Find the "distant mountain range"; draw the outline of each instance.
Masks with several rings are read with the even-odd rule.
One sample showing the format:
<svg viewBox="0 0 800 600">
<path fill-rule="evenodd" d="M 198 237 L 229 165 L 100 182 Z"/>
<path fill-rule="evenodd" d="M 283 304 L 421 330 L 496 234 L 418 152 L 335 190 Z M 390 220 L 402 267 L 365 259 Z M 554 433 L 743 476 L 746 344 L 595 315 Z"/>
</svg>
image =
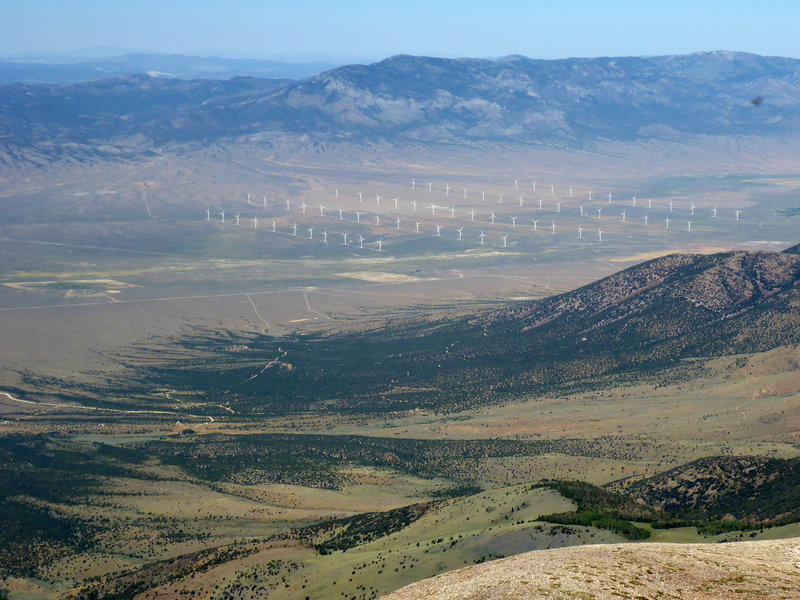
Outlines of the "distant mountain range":
<svg viewBox="0 0 800 600">
<path fill-rule="evenodd" d="M 428 58 L 400 55 L 369 65 L 351 65 L 329 70 L 298 82 L 239 78 L 222 81 L 172 79 L 149 75 L 121 76 L 62 86 L 13 84 L 0 87 L 0 149 L 41 143 L 106 144 L 136 139 L 136 143 L 155 144 L 255 136 L 263 140 L 289 135 L 348 141 L 380 140 L 426 142 L 544 142 L 580 144 L 593 140 L 629 140 L 650 137 L 680 139 L 694 135 L 796 136 L 800 127 L 800 60 L 727 52 L 708 52 L 679 56 L 542 60 L 513 56 L 497 60 Z"/>
<path fill-rule="evenodd" d="M 61 60 L 51 57 L 43 57 L 17 60 L 0 58 L 0 84 L 16 83 L 35 84 L 69 84 L 117 76 L 148 74 L 157 77 L 167 77 L 185 79 L 229 79 L 233 77 L 255 77 L 281 79 L 303 79 L 337 66 L 341 63 L 319 61 L 298 63 L 256 59 L 243 59 L 189 56 L 173 54 L 127 53 L 122 55 L 101 58 L 81 57 Z"/>
</svg>

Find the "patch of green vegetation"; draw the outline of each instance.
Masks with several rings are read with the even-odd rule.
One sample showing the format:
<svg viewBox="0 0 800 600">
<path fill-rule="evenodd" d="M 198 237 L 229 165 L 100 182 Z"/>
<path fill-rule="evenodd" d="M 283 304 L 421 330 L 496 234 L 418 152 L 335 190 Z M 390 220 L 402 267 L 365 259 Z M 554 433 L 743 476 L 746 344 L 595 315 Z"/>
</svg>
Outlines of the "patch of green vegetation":
<svg viewBox="0 0 800 600">
<path fill-rule="evenodd" d="M 457 486 L 430 492 L 430 496 L 437 499 L 445 499 L 468 496 L 480 493 L 484 490 L 481 487 L 473 485 L 461 485 Z"/>
</svg>

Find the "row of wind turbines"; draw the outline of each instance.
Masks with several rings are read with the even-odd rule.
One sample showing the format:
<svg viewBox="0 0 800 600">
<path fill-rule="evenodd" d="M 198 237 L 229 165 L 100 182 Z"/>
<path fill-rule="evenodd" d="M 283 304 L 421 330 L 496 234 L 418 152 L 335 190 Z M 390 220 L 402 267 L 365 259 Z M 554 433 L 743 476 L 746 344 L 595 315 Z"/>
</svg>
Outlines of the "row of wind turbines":
<svg viewBox="0 0 800 600">
<path fill-rule="evenodd" d="M 421 206 L 417 199 L 405 200 L 401 208 L 400 196 L 385 197 L 379 193 L 375 193 L 375 203 L 376 209 L 381 207 L 381 200 L 385 201 L 383 207 L 400 212 L 409 207 L 413 218 L 413 233 L 420 233 L 423 222 L 416 218 L 418 207 L 423 211 L 431 210 L 431 218 L 435 218 L 438 210 L 441 217 L 449 214 L 450 220 L 455 220 L 457 211 L 463 217 L 469 216 L 470 223 L 475 223 L 478 216 L 478 224 L 484 223 L 486 227 L 510 224 L 510 229 L 524 228 L 525 219 L 521 220 L 518 215 L 496 214 L 494 209 L 479 214 L 474 207 L 470 207 L 468 213 L 465 206 L 457 208 L 453 202 L 449 207 L 437 204 L 433 201 Z M 347 210 L 340 207 L 326 214 L 327 207 L 321 203 L 315 208 L 303 202 L 292 207 L 292 200 L 284 200 L 286 208 L 286 216 L 299 212 L 310 217 L 319 212 L 318 218 L 335 219 L 338 212 L 338 221 L 354 221 L 356 225 L 371 225 L 373 218 L 375 227 L 385 227 L 392 225 L 395 230 L 400 231 L 403 222 L 399 216 L 403 213 L 386 216 L 375 212 L 371 214 L 369 210 Z M 588 218 L 597 212 L 597 241 L 603 241 L 603 231 L 598 227 L 605 207 L 608 217 L 608 205 L 616 204 L 622 208 L 627 205 L 615 201 L 612 192 L 606 193 L 607 204 L 599 206 L 589 206 L 588 210 L 582 203 L 574 207 L 568 205 L 562 213 L 563 198 L 556 199 L 556 185 L 549 185 L 551 199 L 545 209 L 545 197 L 539 197 L 532 207 L 540 213 L 549 212 L 560 215 L 578 216 L 570 213 L 569 209 L 574 208 L 578 210 L 580 217 Z M 632 210 L 625 208 L 617 215 L 621 223 L 629 223 L 633 221 L 628 216 L 629 212 L 644 208 L 645 201 L 649 210 L 653 209 L 653 200 L 639 201 L 635 195 L 630 198 Z M 664 228 L 669 229 L 677 219 L 675 201 L 661 205 Z M 453 189 L 447 184 L 441 188 L 435 188 L 431 182 L 427 182 L 427 192 L 432 195 L 435 189 L 447 197 Z M 653 221 L 646 211 L 643 215 L 634 218 L 646 227 Z M 538 218 L 528 218 L 534 232 L 539 232 L 539 223 L 544 219 L 534 213 Z M 559 226 L 553 217 L 549 226 L 541 226 L 554 236 Z M 688 208 L 689 216 L 701 216 L 696 205 L 692 201 Z M 513 206 L 509 202 L 503 205 L 504 193 L 497 193 L 497 205 L 504 208 Z M 445 226 L 434 222 L 435 237 L 441 237 Z M 340 232 L 334 235 L 342 235 L 342 245 L 349 245 L 348 238 L 353 239 L 349 232 L 345 233 Z M 577 239 L 584 239 L 584 232 L 589 230 L 580 224 L 577 227 Z M 364 192 L 360 191 L 354 193 L 360 206 L 365 205 Z M 463 233 L 465 226 L 453 228 L 459 241 L 464 240 Z M 362 249 L 366 240 L 360 233 L 353 243 Z M 709 210 L 711 219 L 718 218 L 720 211 L 716 205 Z M 293 237 L 297 236 L 298 227 L 296 221 L 288 229 Z M 483 245 L 487 236 L 481 227 L 477 240 Z M 271 230 L 278 234 L 278 219 L 272 218 Z M 382 251 L 383 238 L 370 243 L 377 247 L 377 251 Z M 743 211 L 734 208 L 732 216 L 738 222 Z M 314 239 L 314 226 L 305 228 L 309 239 Z M 320 233 L 323 243 L 328 243 L 328 232 L 326 228 Z M 517 199 L 518 207 L 522 207 L 526 196 L 523 192 Z M 686 218 L 686 230 L 691 233 L 693 219 Z M 224 208 L 214 216 L 220 216 L 220 222 L 225 223 L 225 212 Z M 509 233 L 498 237 L 507 248 Z M 585 191 L 586 202 L 593 202 L 592 191 Z M 487 194 L 484 190 L 480 194 L 482 204 L 487 204 Z M 469 188 L 460 188 L 464 198 L 468 198 Z M 568 188 L 569 198 L 575 198 L 574 187 Z M 417 188 L 417 182 L 412 178 L 411 183 L 412 194 Z M 258 216 L 252 218 L 253 227 L 258 230 Z M 266 194 L 263 199 L 264 208 L 269 208 L 269 201 Z M 232 216 L 240 226 L 241 212 Z M 211 220 L 211 209 L 206 209 L 206 220 Z M 519 179 L 513 179 L 515 190 L 519 189 Z M 247 194 L 247 205 L 253 205 L 251 195 Z M 339 190 L 335 188 L 334 197 L 338 200 L 340 196 Z M 536 192 L 536 181 L 531 181 L 531 189 Z"/>
</svg>

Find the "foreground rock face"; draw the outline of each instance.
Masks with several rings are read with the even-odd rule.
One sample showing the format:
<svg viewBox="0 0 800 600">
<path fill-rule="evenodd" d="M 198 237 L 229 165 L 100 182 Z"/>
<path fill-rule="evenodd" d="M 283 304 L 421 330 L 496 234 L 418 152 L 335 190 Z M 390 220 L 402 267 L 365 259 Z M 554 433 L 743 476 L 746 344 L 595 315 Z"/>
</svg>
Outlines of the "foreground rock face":
<svg viewBox="0 0 800 600">
<path fill-rule="evenodd" d="M 745 542 L 721 544 L 667 544 L 661 543 L 584 546 L 532 552 L 454 571 L 410 585 L 385 596 L 385 600 L 523 600 L 544 598 L 561 599 L 587 598 L 598 599 L 642 598 L 690 598 L 695 600 L 729 598 L 762 598 L 794 600 L 800 598 L 800 537 L 786 540 Z"/>
</svg>

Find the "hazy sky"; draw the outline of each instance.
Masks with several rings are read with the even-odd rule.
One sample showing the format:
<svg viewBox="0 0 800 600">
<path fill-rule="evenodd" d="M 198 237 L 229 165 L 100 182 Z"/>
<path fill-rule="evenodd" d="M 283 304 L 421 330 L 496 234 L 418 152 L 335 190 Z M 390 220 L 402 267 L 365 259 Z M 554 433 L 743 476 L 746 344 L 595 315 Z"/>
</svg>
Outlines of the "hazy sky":
<svg viewBox="0 0 800 600">
<path fill-rule="evenodd" d="M 720 49 L 748 51 L 763 54 L 800 57 L 800 5 L 799 1 L 679 0 L 526 1 L 430 0 L 264 0 L 0 0 L 0 55 L 70 51 L 99 46 L 145 51 L 293 59 L 373 60 L 402 52 L 419 55 L 489 57 L 517 54 L 538 58 L 579 56 L 668 54 Z"/>
</svg>

